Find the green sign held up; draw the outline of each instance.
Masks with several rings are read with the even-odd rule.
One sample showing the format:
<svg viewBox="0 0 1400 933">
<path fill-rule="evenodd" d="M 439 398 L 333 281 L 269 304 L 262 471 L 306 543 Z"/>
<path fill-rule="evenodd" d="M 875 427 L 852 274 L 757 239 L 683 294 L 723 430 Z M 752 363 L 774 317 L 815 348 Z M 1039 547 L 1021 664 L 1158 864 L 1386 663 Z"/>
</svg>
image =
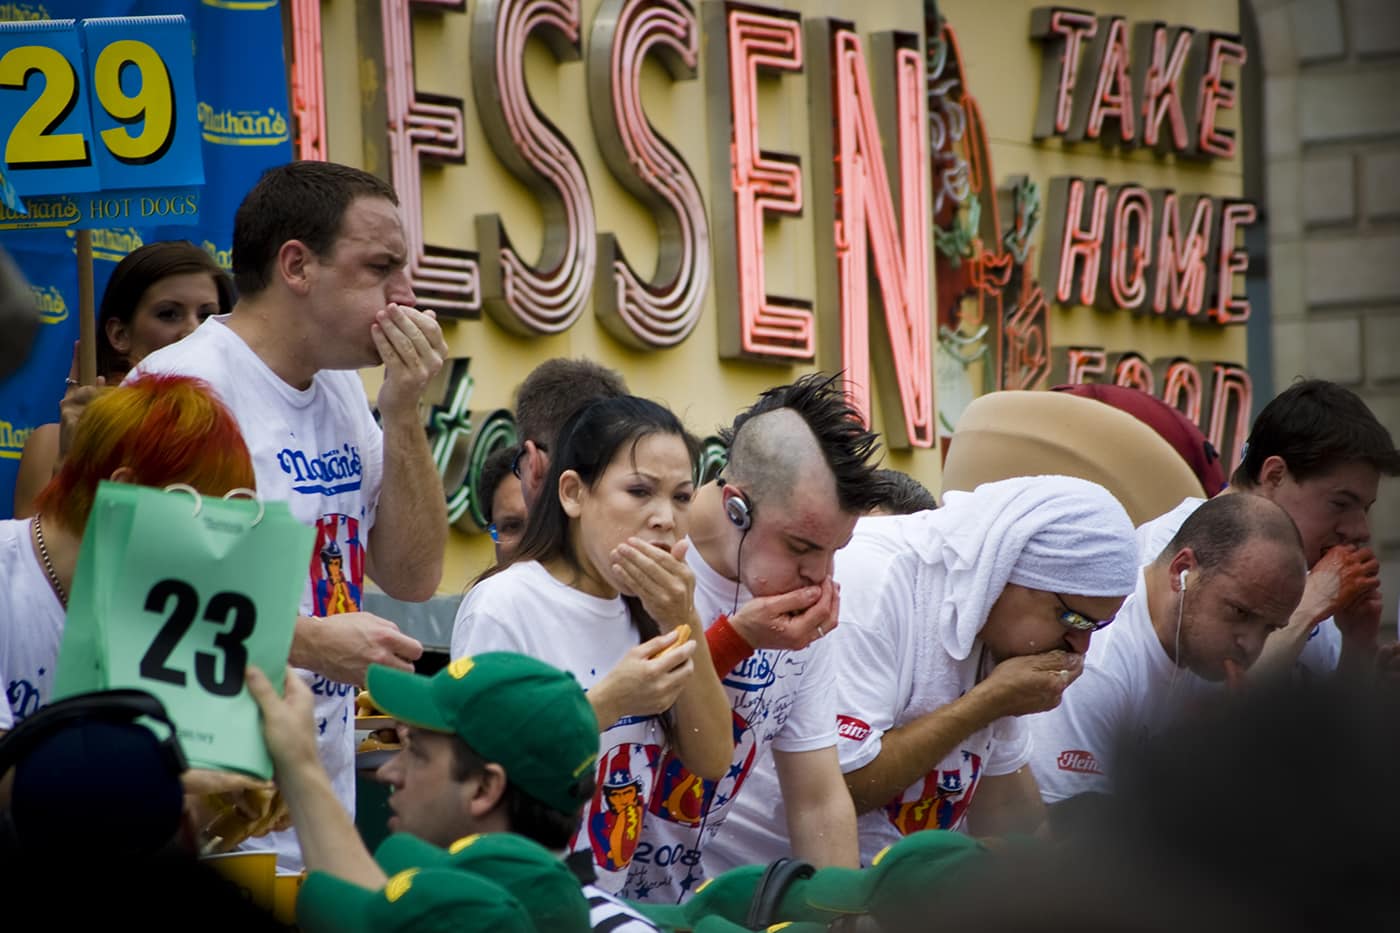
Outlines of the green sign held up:
<svg viewBox="0 0 1400 933">
<path fill-rule="evenodd" d="M 56 677 L 55 698 L 117 686 L 148 690 L 164 703 L 177 727 L 182 746 L 191 765 L 244 772 L 270 779 L 273 769 L 261 736 L 258 708 L 243 684 L 246 666 L 256 663 L 281 690 L 314 532 L 294 519 L 284 503 L 212 498 L 106 481 L 100 485 L 80 551 Z"/>
</svg>

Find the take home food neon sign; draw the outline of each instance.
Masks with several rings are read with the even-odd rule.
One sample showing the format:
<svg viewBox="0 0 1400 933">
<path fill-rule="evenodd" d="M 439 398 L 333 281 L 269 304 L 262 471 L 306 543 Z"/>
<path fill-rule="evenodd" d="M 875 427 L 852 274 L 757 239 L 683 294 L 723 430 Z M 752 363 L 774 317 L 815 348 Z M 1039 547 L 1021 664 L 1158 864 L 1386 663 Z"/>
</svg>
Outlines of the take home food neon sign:
<svg viewBox="0 0 1400 933">
<path fill-rule="evenodd" d="M 1144 147 L 1183 159 L 1232 159 L 1237 152 L 1234 131 L 1222 125 L 1221 115 L 1235 109 L 1239 100 L 1234 78 L 1248 57 L 1239 36 L 1152 21 L 1129 25 L 1125 17 L 1047 6 L 1033 11 L 1031 36 L 1043 45 L 1043 73 L 1033 137 L 1040 140 L 1058 136 L 1071 143 L 1092 140 L 1126 148 Z M 1051 179 L 1042 275 L 1053 302 L 1183 317 L 1218 324 L 1243 323 L 1250 317 L 1249 298 L 1234 292 L 1235 277 L 1246 272 L 1249 258 L 1239 242 L 1245 229 L 1259 219 L 1256 205 L 1241 199 L 1189 195 L 1132 184 L 1111 186 L 1103 180 L 1068 176 Z"/>
</svg>

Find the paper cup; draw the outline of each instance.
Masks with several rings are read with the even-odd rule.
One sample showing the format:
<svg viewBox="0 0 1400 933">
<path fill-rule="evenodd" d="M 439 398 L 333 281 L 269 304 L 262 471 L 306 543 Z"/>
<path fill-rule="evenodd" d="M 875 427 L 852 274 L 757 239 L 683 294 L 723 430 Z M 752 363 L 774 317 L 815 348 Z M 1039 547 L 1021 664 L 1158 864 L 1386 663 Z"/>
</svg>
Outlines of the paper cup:
<svg viewBox="0 0 1400 933">
<path fill-rule="evenodd" d="M 257 906 L 269 912 L 275 909 L 276 852 L 235 852 L 203 856 L 201 861 L 238 887 Z"/>
<path fill-rule="evenodd" d="M 273 894 L 274 900 L 273 915 L 276 920 L 289 926 L 295 924 L 296 916 L 296 903 L 300 888 L 306 877 L 305 872 L 292 874 L 276 874 L 273 883 Z"/>
</svg>

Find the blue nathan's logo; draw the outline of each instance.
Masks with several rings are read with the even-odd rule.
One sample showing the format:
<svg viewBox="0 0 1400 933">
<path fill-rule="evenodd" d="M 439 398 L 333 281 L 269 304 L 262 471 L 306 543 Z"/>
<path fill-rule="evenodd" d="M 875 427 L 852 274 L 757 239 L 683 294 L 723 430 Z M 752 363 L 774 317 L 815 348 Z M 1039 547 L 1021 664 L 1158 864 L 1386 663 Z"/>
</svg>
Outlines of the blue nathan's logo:
<svg viewBox="0 0 1400 933">
<path fill-rule="evenodd" d="M 202 138 L 211 144 L 227 146 L 270 146 L 289 141 L 288 123 L 284 114 L 273 108 L 262 110 L 218 110 L 208 103 L 201 100 L 197 106 L 197 116 L 202 128 Z"/>
<path fill-rule="evenodd" d="M 10 682 L 6 690 L 6 698 L 12 710 L 14 721 L 17 723 L 34 714 L 42 705 L 41 695 L 37 687 L 26 679 L 19 679 Z"/>
<path fill-rule="evenodd" d="M 740 690 L 751 691 L 761 690 L 774 683 L 776 675 L 772 652 L 759 650 L 733 669 L 723 680 L 723 684 Z"/>
<path fill-rule="evenodd" d="M 362 464 L 359 449 L 347 443 L 340 447 L 315 456 L 309 456 L 301 451 L 285 448 L 277 455 L 280 468 L 292 477 L 294 491 L 330 495 L 359 490 L 362 482 Z"/>
</svg>

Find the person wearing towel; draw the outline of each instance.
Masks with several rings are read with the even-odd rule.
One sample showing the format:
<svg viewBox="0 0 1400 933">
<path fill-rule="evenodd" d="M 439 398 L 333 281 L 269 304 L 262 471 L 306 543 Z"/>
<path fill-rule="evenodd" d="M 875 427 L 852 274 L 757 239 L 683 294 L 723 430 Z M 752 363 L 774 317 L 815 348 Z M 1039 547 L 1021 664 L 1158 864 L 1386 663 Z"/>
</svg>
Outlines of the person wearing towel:
<svg viewBox="0 0 1400 933">
<path fill-rule="evenodd" d="M 1122 505 L 1100 485 L 1071 477 L 1035 476 L 984 484 L 971 492 L 947 492 L 942 509 L 905 515 L 861 519 L 850 544 L 836 554 L 835 575 L 842 592 L 842 623 L 831 639 L 836 671 L 838 754 L 857 812 L 862 864 L 903 835 L 930 828 L 963 830 L 979 836 L 1036 830 L 1045 812 L 1027 765 L 1031 754 L 1029 732 L 1017 717 L 1054 707 L 1081 672 L 1091 633 L 1109 622 L 1135 585 L 1137 564 L 1133 525 Z M 784 813 L 774 811 L 775 798 L 754 792 L 741 799 L 723 834 L 724 849 L 760 861 L 785 854 Z"/>
</svg>

